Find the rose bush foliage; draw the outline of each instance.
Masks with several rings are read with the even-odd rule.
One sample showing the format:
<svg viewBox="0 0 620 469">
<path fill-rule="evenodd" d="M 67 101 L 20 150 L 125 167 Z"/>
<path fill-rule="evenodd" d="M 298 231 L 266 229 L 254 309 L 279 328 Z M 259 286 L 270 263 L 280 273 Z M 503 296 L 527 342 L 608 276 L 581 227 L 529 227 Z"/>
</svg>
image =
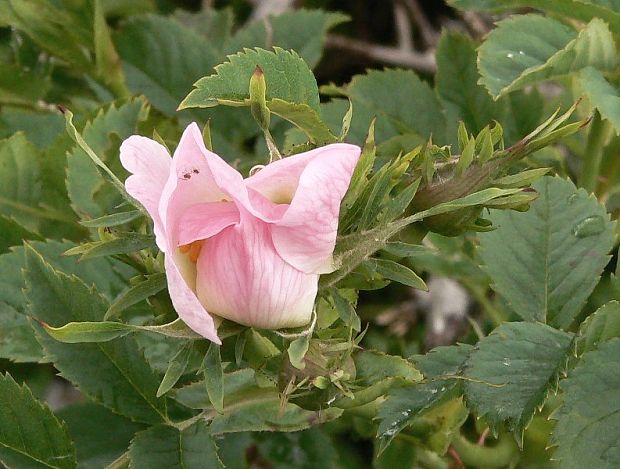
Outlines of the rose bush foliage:
<svg viewBox="0 0 620 469">
<path fill-rule="evenodd" d="M 426 76 L 402 69 L 369 70 L 344 84 L 318 83 L 312 70 L 321 59 L 328 31 L 347 22 L 343 14 L 301 9 L 242 25 L 239 7 L 170 12 L 166 2 L 0 0 L 0 379 L 0 464 L 9 467 L 384 467 L 396 464 L 413 467 L 617 467 L 620 336 L 616 247 L 619 188 L 616 50 L 620 10 L 607 1 L 508 2 L 451 0 L 454 12 L 474 10 L 491 31 L 477 40 L 457 31 L 443 31 L 435 47 L 436 74 Z M 50 396 L 60 385 L 76 397 L 59 408 Z M 457 298 L 470 305 L 454 313 L 449 300 Z"/>
</svg>

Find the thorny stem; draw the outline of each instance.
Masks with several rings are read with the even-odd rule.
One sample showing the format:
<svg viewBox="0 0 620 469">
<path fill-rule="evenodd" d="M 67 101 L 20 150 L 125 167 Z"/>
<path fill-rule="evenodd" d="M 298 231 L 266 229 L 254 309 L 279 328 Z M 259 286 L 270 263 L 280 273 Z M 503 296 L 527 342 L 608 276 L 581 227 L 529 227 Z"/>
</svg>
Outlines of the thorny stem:
<svg viewBox="0 0 620 469">
<path fill-rule="evenodd" d="M 599 112 L 595 111 L 594 116 L 590 125 L 591 125 L 584 154 L 583 166 L 580 179 L 580 185 L 589 192 L 594 192 L 596 189 L 600 172 L 604 148 L 610 137 L 613 129 L 611 125 L 608 121 L 602 119 Z"/>
</svg>

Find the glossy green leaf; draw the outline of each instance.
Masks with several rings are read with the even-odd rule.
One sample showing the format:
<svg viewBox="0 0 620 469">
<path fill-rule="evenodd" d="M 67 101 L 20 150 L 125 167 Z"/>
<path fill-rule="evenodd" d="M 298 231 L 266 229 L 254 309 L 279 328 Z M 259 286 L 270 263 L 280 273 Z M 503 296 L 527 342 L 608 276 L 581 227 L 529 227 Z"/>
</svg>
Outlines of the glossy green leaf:
<svg viewBox="0 0 620 469">
<path fill-rule="evenodd" d="M 80 222 L 83 226 L 91 228 L 108 227 L 112 227 L 125 224 L 130 222 L 138 218 L 142 215 L 142 212 L 138 210 L 131 210 L 133 211 L 121 212 L 109 215 L 105 215 L 101 217 L 90 220 L 84 220 Z"/>
<path fill-rule="evenodd" d="M 561 384 L 563 395 L 562 405 L 551 417 L 557 420 L 551 442 L 556 446 L 553 456 L 561 467 L 568 469 L 588 467 L 604 469 L 611 469 L 620 466 L 620 443 L 617 430 L 620 425 L 620 339 L 616 338 L 603 343 L 596 349 L 585 354 L 579 364 Z"/>
<path fill-rule="evenodd" d="M 68 432 L 66 426 L 57 419 L 48 407 L 35 399 L 30 390 L 25 385 L 19 386 L 9 374 L 0 374 L 0 461 L 9 467 L 38 468 L 50 468 L 69 469 L 77 467 L 75 451 Z"/>
<path fill-rule="evenodd" d="M 614 40 L 606 24 L 598 19 L 594 19 L 579 33 L 558 21 L 538 15 L 518 15 L 502 21 L 498 25 L 489 35 L 479 50 L 478 62 L 481 75 L 481 80 L 494 98 L 538 82 L 563 76 L 589 66 L 604 70 L 611 70 L 616 66 L 617 60 Z"/>
<path fill-rule="evenodd" d="M 169 365 L 157 391 L 157 398 L 167 393 L 178 381 L 185 371 L 187 367 L 193 346 L 193 342 L 187 342 L 170 361 Z"/>
<path fill-rule="evenodd" d="M 423 280 L 411 269 L 399 263 L 386 259 L 380 259 L 372 258 L 365 262 L 370 263 L 379 274 L 388 279 L 417 289 L 428 290 L 428 288 Z"/>
<path fill-rule="evenodd" d="M 496 433 L 501 422 L 505 422 L 509 429 L 513 431 L 518 441 L 522 441 L 523 431 L 531 420 L 537 408 L 543 403 L 549 391 L 556 384 L 560 373 L 565 369 L 573 341 L 573 335 L 552 328 L 542 324 L 517 322 L 503 324 L 488 336 L 482 339 L 465 364 L 464 375 L 467 379 L 464 385 L 468 404 Z"/>
<path fill-rule="evenodd" d="M 82 244 L 67 251 L 65 255 L 71 256 L 80 255 L 80 260 L 90 259 L 100 257 L 134 252 L 155 247 L 155 241 L 153 236 L 130 232 L 118 233 L 118 237 L 111 239 Z"/>
<path fill-rule="evenodd" d="M 413 382 L 422 380 L 422 375 L 412 362 L 401 357 L 390 355 L 375 351 L 368 350 L 359 352 L 354 355 L 354 359 L 356 367 L 356 379 L 359 379 L 362 383 L 369 384 L 391 377 L 396 377 Z"/>
<path fill-rule="evenodd" d="M 493 283 L 492 287 L 507 300 L 511 308 L 525 320 L 546 322 L 557 327 L 566 328 L 571 324 L 595 286 L 602 271 L 609 259 L 608 254 L 612 247 L 614 227 L 604 207 L 582 189 L 577 189 L 572 182 L 556 177 L 544 177 L 533 185 L 539 194 L 528 212 L 494 211 L 489 216 L 497 230 L 480 235 L 480 253 Z"/>
</svg>

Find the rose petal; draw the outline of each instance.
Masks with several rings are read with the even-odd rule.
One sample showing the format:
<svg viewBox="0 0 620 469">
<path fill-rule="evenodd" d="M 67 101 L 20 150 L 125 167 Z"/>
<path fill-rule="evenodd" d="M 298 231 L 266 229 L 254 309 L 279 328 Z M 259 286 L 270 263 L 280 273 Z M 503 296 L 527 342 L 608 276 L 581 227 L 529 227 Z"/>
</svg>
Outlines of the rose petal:
<svg viewBox="0 0 620 469">
<path fill-rule="evenodd" d="M 332 144 L 298 156 L 310 159 L 300 173 L 297 187 L 289 208 L 280 220 L 273 227 L 272 235 L 275 248 L 282 258 L 296 268 L 307 273 L 327 273 L 334 270 L 332 257 L 336 242 L 340 205 L 350 183 L 352 174 L 361 152 L 359 147 L 346 144 Z M 268 186 L 269 180 L 265 179 L 261 185 Z M 297 172 L 300 168 L 291 164 Z"/>
<path fill-rule="evenodd" d="M 196 288 L 197 294 L 202 304 L 209 310 L 221 317 L 249 326 L 271 329 L 302 326 L 309 322 L 317 292 L 318 275 L 302 273 L 283 260 L 274 249 L 270 231 L 273 226 L 244 211 L 240 224 L 229 227 L 207 241 L 203 246 L 198 261 L 197 268 L 198 274 Z"/>
<path fill-rule="evenodd" d="M 179 220 L 178 231 L 178 245 L 185 245 L 198 240 L 207 239 L 217 234 L 227 227 L 239 222 L 239 211 L 236 205 L 230 202 L 208 202 L 190 206 L 181 216 Z"/>
<path fill-rule="evenodd" d="M 169 292 L 174 307 L 179 316 L 192 330 L 215 343 L 221 344 L 213 318 L 208 314 L 194 293 L 189 287 L 183 278 L 175 263 L 171 254 L 165 255 L 165 266 Z"/>
<path fill-rule="evenodd" d="M 123 166 L 133 174 L 126 179 L 125 184 L 127 192 L 144 206 L 153 220 L 157 244 L 161 251 L 166 251 L 165 232 L 158 210 L 162 192 L 167 181 L 170 171 L 171 159 L 165 147 L 155 141 L 145 137 L 134 135 L 125 140 L 120 146 L 120 159 Z"/>
<path fill-rule="evenodd" d="M 163 191 L 159 211 L 160 216 L 165 226 L 171 230 L 168 235 L 172 244 L 176 245 L 176 230 L 170 229 L 178 224 L 178 220 L 188 207 L 200 203 L 243 198 L 247 199 L 247 191 L 244 186 L 242 177 L 236 170 L 214 153 L 206 149 L 202 136 L 197 124 L 193 123 L 187 127 L 182 136 L 177 149 L 174 154 L 170 174 Z"/>
</svg>

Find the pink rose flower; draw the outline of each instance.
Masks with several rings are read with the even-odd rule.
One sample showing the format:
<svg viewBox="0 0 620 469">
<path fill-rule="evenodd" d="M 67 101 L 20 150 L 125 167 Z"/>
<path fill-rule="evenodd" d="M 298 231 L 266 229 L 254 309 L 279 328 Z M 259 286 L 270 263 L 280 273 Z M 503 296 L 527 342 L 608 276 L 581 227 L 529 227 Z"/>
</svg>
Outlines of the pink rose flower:
<svg viewBox="0 0 620 469">
<path fill-rule="evenodd" d="M 359 147 L 342 143 L 330 145 L 275 161 L 247 179 L 217 155 L 206 149 L 198 126 L 194 122 L 186 128 L 172 159 L 164 147 L 151 139 L 134 135 L 124 141 L 120 150 L 121 163 L 132 174 L 125 182 L 128 193 L 141 202 L 153 219 L 157 245 L 165 254 L 165 266 L 171 299 L 180 318 L 196 332 L 216 343 L 220 343 L 213 316 L 225 318 L 247 326 L 270 329 L 303 326 L 310 321 L 317 291 L 319 274 L 334 271 L 333 256 L 336 239 L 340 206 L 361 152 Z"/>
</svg>

